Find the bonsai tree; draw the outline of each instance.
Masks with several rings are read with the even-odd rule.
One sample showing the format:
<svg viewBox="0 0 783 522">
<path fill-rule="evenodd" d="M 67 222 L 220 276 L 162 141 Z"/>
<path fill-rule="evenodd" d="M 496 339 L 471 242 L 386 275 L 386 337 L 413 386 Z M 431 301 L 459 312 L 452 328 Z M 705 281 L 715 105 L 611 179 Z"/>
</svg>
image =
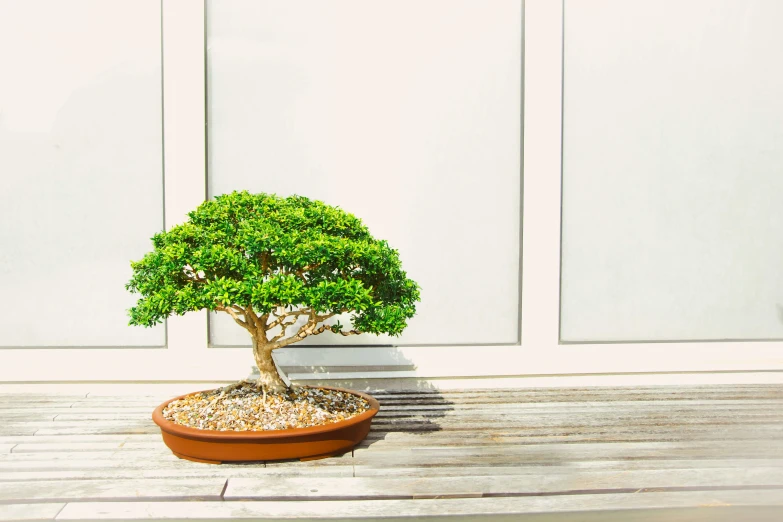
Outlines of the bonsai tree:
<svg viewBox="0 0 783 522">
<path fill-rule="evenodd" d="M 386 241 L 374 239 L 360 219 L 338 208 L 297 195 L 285 198 L 270 194 L 253 194 L 243 191 L 220 196 L 204 203 L 190 213 L 188 221 L 152 238 L 154 250 L 132 264 L 133 275 L 125 288 L 142 296 L 129 312 L 131 325 L 153 326 L 172 314 L 180 315 L 204 309 L 226 313 L 251 336 L 254 357 L 260 373 L 258 385 L 263 391 L 281 391 L 286 387 L 272 360 L 272 351 L 326 332 L 345 336 L 366 333 L 399 335 L 415 313 L 415 304 L 419 299 L 419 287 L 402 269 L 398 254 Z M 350 330 L 330 318 L 343 313 L 352 313 Z"/>
</svg>

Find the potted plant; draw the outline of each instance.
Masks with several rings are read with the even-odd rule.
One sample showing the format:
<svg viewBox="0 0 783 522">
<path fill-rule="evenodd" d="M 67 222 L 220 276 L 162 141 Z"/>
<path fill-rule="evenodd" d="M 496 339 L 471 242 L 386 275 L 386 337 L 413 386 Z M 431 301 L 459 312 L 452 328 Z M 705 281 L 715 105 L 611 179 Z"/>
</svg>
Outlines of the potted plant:
<svg viewBox="0 0 783 522">
<path fill-rule="evenodd" d="M 398 254 L 386 241 L 374 239 L 361 220 L 337 207 L 299 196 L 282 197 L 244 191 L 218 196 L 190 213 L 188 221 L 152 238 L 154 249 L 132 264 L 133 276 L 125 288 L 142 296 L 129 312 L 131 325 L 153 326 L 168 316 L 206 309 L 227 314 L 251 336 L 253 355 L 260 374 L 256 383 L 244 381 L 222 388 L 178 397 L 157 407 L 152 418 L 161 428 L 164 441 L 179 457 L 208 462 L 266 460 L 328 456 L 348 450 L 364 438 L 379 407 L 377 401 L 365 394 L 335 388 L 292 387 L 279 373 L 272 356 L 273 351 L 326 332 L 345 336 L 365 333 L 399 335 L 415 313 L 420 287 L 403 272 Z M 341 324 L 336 316 L 350 312 L 350 328 Z"/>
</svg>

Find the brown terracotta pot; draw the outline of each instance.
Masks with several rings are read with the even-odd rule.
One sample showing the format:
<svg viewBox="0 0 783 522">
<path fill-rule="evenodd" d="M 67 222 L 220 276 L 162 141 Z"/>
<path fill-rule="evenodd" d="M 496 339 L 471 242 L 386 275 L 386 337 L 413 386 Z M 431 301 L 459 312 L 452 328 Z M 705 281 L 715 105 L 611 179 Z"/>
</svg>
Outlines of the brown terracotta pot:
<svg viewBox="0 0 783 522">
<path fill-rule="evenodd" d="M 176 424 L 164 418 L 162 412 L 169 403 L 192 394 L 183 395 L 167 401 L 156 408 L 151 418 L 161 429 L 164 442 L 176 456 L 189 460 L 217 464 L 230 461 L 260 461 L 290 459 L 316 459 L 335 455 L 348 451 L 366 437 L 370 429 L 372 419 L 380 409 L 378 401 L 364 393 L 332 387 L 320 386 L 316 388 L 340 391 L 363 397 L 370 405 L 370 410 L 346 420 L 314 427 L 264 431 L 228 431 L 202 430 Z"/>
</svg>

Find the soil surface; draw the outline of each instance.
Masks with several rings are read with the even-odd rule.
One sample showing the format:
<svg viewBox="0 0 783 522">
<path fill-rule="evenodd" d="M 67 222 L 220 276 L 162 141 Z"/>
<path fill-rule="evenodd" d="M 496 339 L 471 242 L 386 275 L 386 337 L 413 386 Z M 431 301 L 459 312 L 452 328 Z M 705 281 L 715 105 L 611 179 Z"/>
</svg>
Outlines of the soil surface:
<svg viewBox="0 0 783 522">
<path fill-rule="evenodd" d="M 265 405 L 263 395 L 253 383 L 239 383 L 203 393 L 196 393 L 170 403 L 163 411 L 164 418 L 181 425 L 198 429 L 224 431 L 261 431 L 311 427 L 332 423 L 351 418 L 370 409 L 369 403 L 361 397 L 348 393 L 317 388 L 294 387 L 281 393 L 267 393 Z"/>
</svg>

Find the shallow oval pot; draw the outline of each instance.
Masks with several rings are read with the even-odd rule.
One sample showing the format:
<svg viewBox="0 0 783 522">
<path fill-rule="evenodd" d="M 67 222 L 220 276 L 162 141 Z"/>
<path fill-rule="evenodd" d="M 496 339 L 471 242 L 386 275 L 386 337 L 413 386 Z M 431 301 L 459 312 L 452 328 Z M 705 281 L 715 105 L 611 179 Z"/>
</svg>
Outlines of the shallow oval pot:
<svg viewBox="0 0 783 522">
<path fill-rule="evenodd" d="M 370 410 L 346 420 L 314 427 L 264 431 L 227 431 L 203 430 L 179 425 L 164 418 L 162 412 L 169 403 L 193 394 L 183 395 L 167 401 L 156 408 L 151 418 L 161 429 L 164 442 L 176 456 L 189 460 L 216 464 L 234 461 L 262 461 L 292 459 L 308 460 L 332 456 L 346 452 L 364 439 L 369 432 L 372 419 L 380 409 L 379 401 L 368 395 L 360 392 L 325 386 L 312 387 L 333 390 L 360 396 L 369 402 Z"/>
</svg>

